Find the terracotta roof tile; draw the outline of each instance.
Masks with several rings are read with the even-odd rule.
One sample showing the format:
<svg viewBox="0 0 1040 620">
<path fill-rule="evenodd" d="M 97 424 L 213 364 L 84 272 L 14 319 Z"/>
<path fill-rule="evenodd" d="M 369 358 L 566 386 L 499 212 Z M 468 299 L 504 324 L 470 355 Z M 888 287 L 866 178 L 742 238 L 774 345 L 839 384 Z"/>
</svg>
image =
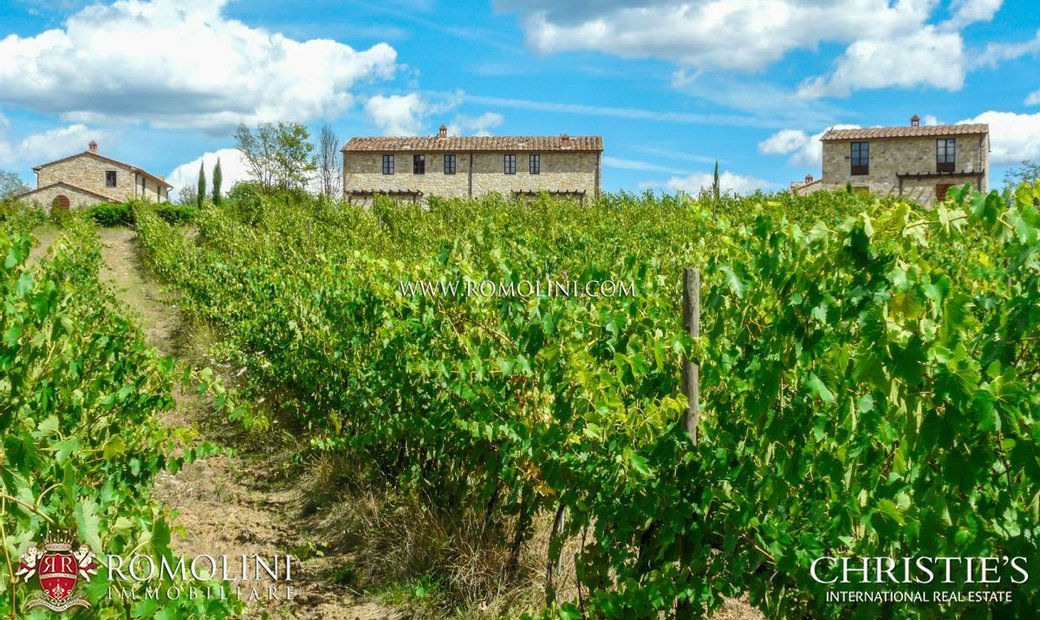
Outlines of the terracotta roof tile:
<svg viewBox="0 0 1040 620">
<path fill-rule="evenodd" d="M 981 134 L 989 134 L 989 128 L 988 124 L 959 124 L 951 125 L 904 126 L 896 127 L 873 127 L 854 129 L 830 129 L 821 137 L 821 141 L 831 141 L 888 138 L 946 136 Z"/>
<path fill-rule="evenodd" d="M 563 146 L 564 136 L 424 136 L 422 137 L 353 137 L 341 150 L 345 152 L 377 152 L 408 151 L 423 152 L 464 151 L 603 151 L 602 136 L 569 136 L 569 147 Z"/>
</svg>

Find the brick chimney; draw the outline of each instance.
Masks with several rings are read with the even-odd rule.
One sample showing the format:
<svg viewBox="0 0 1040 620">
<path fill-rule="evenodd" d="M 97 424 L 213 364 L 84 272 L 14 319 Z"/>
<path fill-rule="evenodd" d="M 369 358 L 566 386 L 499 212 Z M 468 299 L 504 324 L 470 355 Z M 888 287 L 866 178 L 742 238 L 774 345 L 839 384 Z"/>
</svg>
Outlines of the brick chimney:
<svg viewBox="0 0 1040 620">
<path fill-rule="evenodd" d="M 915 114 L 911 117 L 910 124 L 912 127 L 916 127 L 920 126 L 920 120 L 919 116 Z"/>
<path fill-rule="evenodd" d="M 88 145 L 89 152 L 93 153 L 97 153 L 98 149 L 98 145 L 95 140 L 91 140 Z"/>
<path fill-rule="evenodd" d="M 813 175 L 809 174 L 808 173 L 805 177 L 805 181 L 804 179 L 805 184 L 809 184 L 813 182 L 814 180 Z"/>
<path fill-rule="evenodd" d="M 447 129 L 446 125 L 442 124 L 439 128 L 437 136 L 439 138 L 446 138 L 447 136 Z"/>
<path fill-rule="evenodd" d="M 565 134 L 561 134 L 560 139 L 561 148 L 571 148 L 570 138 L 568 134 L 564 133 Z"/>
</svg>

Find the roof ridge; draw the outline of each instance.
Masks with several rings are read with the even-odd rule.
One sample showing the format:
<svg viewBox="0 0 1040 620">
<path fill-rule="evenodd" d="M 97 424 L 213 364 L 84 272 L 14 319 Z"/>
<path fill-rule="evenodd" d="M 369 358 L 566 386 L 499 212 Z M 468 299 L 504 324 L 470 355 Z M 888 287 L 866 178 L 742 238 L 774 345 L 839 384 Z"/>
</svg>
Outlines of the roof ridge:
<svg viewBox="0 0 1040 620">
<path fill-rule="evenodd" d="M 603 137 L 595 135 L 571 136 L 563 134 L 548 136 L 530 136 L 524 135 L 498 136 L 353 136 L 340 150 L 344 152 L 356 151 L 403 150 L 430 151 L 476 150 L 500 151 L 505 150 L 544 151 L 562 150 L 575 151 L 603 151 Z"/>
<path fill-rule="evenodd" d="M 951 135 L 989 134 L 989 125 L 985 123 L 961 123 L 957 124 L 927 125 L 923 126 L 881 126 L 840 129 L 830 128 L 821 136 L 820 141 L 877 138 L 921 137 Z"/>
<path fill-rule="evenodd" d="M 84 155 L 88 155 L 96 157 L 124 166 L 166 186 L 170 188 L 174 187 L 163 178 L 153 174 L 142 168 L 90 150 L 87 150 L 35 166 L 32 168 L 35 172 L 42 168 L 66 161 Z"/>
</svg>

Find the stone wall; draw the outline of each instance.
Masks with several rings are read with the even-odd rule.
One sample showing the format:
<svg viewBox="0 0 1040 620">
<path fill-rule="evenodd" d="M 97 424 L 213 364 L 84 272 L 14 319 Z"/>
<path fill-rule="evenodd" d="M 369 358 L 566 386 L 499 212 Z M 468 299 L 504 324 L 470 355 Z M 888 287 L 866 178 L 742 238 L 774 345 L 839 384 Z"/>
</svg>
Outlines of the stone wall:
<svg viewBox="0 0 1040 620">
<path fill-rule="evenodd" d="M 856 189 L 866 189 L 875 194 L 909 196 L 925 205 L 934 202 L 937 185 L 962 185 L 966 183 L 984 191 L 988 188 L 988 140 L 986 135 L 950 136 L 957 138 L 955 171 L 974 173 L 968 176 L 948 176 L 936 174 L 936 136 L 863 140 L 869 143 L 869 175 L 851 175 L 851 140 L 823 142 L 823 183 L 829 190 L 850 184 Z M 918 178 L 904 178 L 901 183 L 897 175 L 906 173 L 935 175 Z"/>
<path fill-rule="evenodd" d="M 161 185 L 153 179 L 142 175 L 138 175 L 136 183 L 137 183 L 135 197 L 137 197 L 156 202 L 167 202 L 169 198 L 168 195 L 168 189 L 165 185 Z M 213 189 L 210 185 L 209 190 Z"/>
<path fill-rule="evenodd" d="M 70 204 L 70 209 L 78 209 L 91 206 L 105 201 L 94 195 L 79 191 L 73 188 L 60 185 L 32 192 L 20 200 L 46 210 L 50 211 L 55 199 L 61 196 L 68 197 Z"/>
<path fill-rule="evenodd" d="M 38 187 L 44 187 L 56 182 L 64 182 L 108 197 L 118 203 L 137 197 L 142 197 L 152 200 L 164 201 L 168 199 L 166 187 L 160 188 L 156 181 L 135 172 L 128 166 L 86 153 L 83 153 L 68 159 L 45 165 L 38 171 Z M 116 187 L 106 187 L 106 175 L 108 171 L 116 171 Z M 145 185 L 142 189 L 142 178 Z"/>
<path fill-rule="evenodd" d="M 504 174 L 504 152 L 460 152 L 456 154 L 456 173 L 452 175 L 444 174 L 444 152 L 426 153 L 425 174 L 413 174 L 413 156 L 418 153 L 408 151 L 389 153 L 351 151 L 344 153 L 344 195 L 349 199 L 352 192 L 391 191 L 419 191 L 424 196 L 460 197 L 469 195 L 478 196 L 493 192 L 509 196 L 515 191 L 584 191 L 587 199 L 592 200 L 598 193 L 599 165 L 599 154 L 594 152 L 565 152 L 557 151 L 540 153 L 540 174 L 532 175 L 529 171 L 529 152 L 516 152 L 516 174 Z M 382 158 L 383 154 L 393 154 L 396 158 L 394 175 L 382 175 Z"/>
</svg>

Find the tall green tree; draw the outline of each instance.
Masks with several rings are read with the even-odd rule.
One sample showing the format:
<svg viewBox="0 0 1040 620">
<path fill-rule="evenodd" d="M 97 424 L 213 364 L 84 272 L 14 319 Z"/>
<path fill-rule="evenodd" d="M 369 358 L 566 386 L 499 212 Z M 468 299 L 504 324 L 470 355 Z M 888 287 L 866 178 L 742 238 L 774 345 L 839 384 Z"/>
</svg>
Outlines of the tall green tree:
<svg viewBox="0 0 1040 620">
<path fill-rule="evenodd" d="M 201 207 L 206 195 L 206 179 L 204 169 L 204 162 L 200 162 L 200 166 L 197 185 L 197 192 L 196 196 L 197 206 Z"/>
<path fill-rule="evenodd" d="M 215 205 L 219 205 L 222 199 L 221 195 L 222 175 L 221 163 L 219 158 L 214 167 L 212 179 L 212 201 Z"/>
<path fill-rule="evenodd" d="M 310 142 L 308 129 L 301 123 L 259 123 L 255 132 L 243 124 L 239 125 L 234 134 L 236 146 L 241 153 L 252 178 L 264 189 L 304 189 L 312 177 L 317 167 L 313 144 Z"/>
</svg>

